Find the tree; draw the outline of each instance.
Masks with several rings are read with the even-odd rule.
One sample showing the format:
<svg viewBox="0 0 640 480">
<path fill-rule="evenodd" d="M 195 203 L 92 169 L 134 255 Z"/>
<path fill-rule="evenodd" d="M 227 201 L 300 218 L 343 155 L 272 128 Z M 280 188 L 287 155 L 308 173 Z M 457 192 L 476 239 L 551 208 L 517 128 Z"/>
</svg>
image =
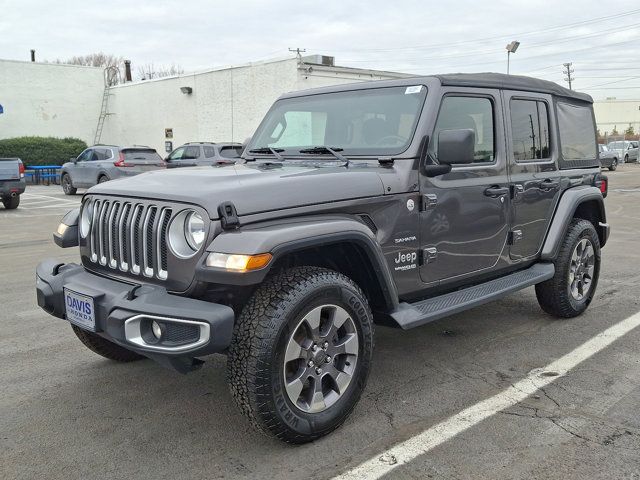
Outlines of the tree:
<svg viewBox="0 0 640 480">
<path fill-rule="evenodd" d="M 624 133 L 626 137 L 629 136 L 635 136 L 634 128 L 633 125 L 630 124 L 628 128 L 626 129 Z"/>
<path fill-rule="evenodd" d="M 55 63 L 77 65 L 89 66 L 107 68 L 111 67 L 108 77 L 108 84 L 111 86 L 122 82 L 124 77 L 124 57 L 99 52 L 80 56 L 74 56 L 64 62 L 59 59 L 56 59 Z"/>
<path fill-rule="evenodd" d="M 614 136 L 619 135 L 619 132 L 617 130 L 617 126 L 618 125 L 614 126 L 613 131 L 612 129 L 611 135 Z"/>
<path fill-rule="evenodd" d="M 141 80 L 147 80 L 157 78 L 162 78 L 166 77 L 179 75 L 184 73 L 184 69 L 180 66 L 173 63 L 169 66 L 164 65 L 156 66 L 152 63 L 149 63 L 138 68 L 137 71 L 138 75 Z"/>
</svg>

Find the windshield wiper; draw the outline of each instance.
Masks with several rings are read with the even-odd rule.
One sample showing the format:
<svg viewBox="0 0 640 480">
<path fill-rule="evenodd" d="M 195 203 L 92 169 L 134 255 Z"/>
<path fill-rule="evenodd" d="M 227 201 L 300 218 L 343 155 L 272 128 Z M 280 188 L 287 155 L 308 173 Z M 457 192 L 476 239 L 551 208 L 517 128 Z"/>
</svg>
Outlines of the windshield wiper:
<svg viewBox="0 0 640 480">
<path fill-rule="evenodd" d="M 262 148 L 258 148 L 249 150 L 249 153 L 266 154 L 272 154 L 279 160 L 284 160 L 284 159 L 280 154 L 279 152 L 283 152 L 285 150 L 281 148 L 264 147 L 260 147 Z"/>
<path fill-rule="evenodd" d="M 298 152 L 306 154 L 324 154 L 328 153 L 332 155 L 339 160 L 345 162 L 345 166 L 349 164 L 349 160 L 338 152 L 345 150 L 339 147 L 316 146 L 310 148 L 302 149 Z"/>
</svg>

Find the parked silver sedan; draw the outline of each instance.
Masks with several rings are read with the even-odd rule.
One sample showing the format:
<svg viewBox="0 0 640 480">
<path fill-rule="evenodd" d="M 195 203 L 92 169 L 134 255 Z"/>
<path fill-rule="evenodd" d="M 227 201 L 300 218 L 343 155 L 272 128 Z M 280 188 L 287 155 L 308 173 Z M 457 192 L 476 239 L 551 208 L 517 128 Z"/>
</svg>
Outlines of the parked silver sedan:
<svg viewBox="0 0 640 480">
<path fill-rule="evenodd" d="M 615 142 L 610 142 L 607 146 L 609 150 L 614 152 L 621 161 L 621 163 L 638 162 L 639 148 L 638 141 L 613 141 Z"/>
<path fill-rule="evenodd" d="M 87 188 L 100 183 L 119 178 L 133 176 L 147 171 L 166 168 L 166 164 L 155 149 L 143 146 L 123 147 L 109 145 L 96 145 L 86 149 L 76 158 L 72 158 L 62 166 L 60 179 L 63 190 L 66 195 L 74 195 L 78 188 Z"/>
</svg>

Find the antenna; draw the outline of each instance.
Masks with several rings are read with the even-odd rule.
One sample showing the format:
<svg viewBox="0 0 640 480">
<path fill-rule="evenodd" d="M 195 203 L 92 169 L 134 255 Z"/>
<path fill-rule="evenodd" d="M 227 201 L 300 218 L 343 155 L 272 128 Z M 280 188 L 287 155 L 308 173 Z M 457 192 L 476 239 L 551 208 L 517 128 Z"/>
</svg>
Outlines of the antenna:
<svg viewBox="0 0 640 480">
<path fill-rule="evenodd" d="M 298 59 L 298 62 L 301 63 L 302 61 L 302 56 L 301 54 L 306 52 L 306 49 L 294 48 L 296 49 L 291 48 L 287 49 L 291 52 L 295 52 Z"/>
</svg>

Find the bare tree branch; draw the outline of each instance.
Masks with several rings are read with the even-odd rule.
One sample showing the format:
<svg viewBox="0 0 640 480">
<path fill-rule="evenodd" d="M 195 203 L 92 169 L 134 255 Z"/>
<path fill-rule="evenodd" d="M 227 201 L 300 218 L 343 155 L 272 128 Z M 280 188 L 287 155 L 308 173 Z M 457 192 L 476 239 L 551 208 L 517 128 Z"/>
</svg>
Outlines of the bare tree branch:
<svg viewBox="0 0 640 480">
<path fill-rule="evenodd" d="M 137 72 L 138 76 L 140 80 L 147 80 L 157 78 L 162 78 L 166 77 L 179 75 L 184 73 L 184 69 L 180 66 L 172 63 L 171 65 L 164 65 L 156 66 L 152 63 L 148 63 L 148 64 L 138 67 Z"/>
</svg>

